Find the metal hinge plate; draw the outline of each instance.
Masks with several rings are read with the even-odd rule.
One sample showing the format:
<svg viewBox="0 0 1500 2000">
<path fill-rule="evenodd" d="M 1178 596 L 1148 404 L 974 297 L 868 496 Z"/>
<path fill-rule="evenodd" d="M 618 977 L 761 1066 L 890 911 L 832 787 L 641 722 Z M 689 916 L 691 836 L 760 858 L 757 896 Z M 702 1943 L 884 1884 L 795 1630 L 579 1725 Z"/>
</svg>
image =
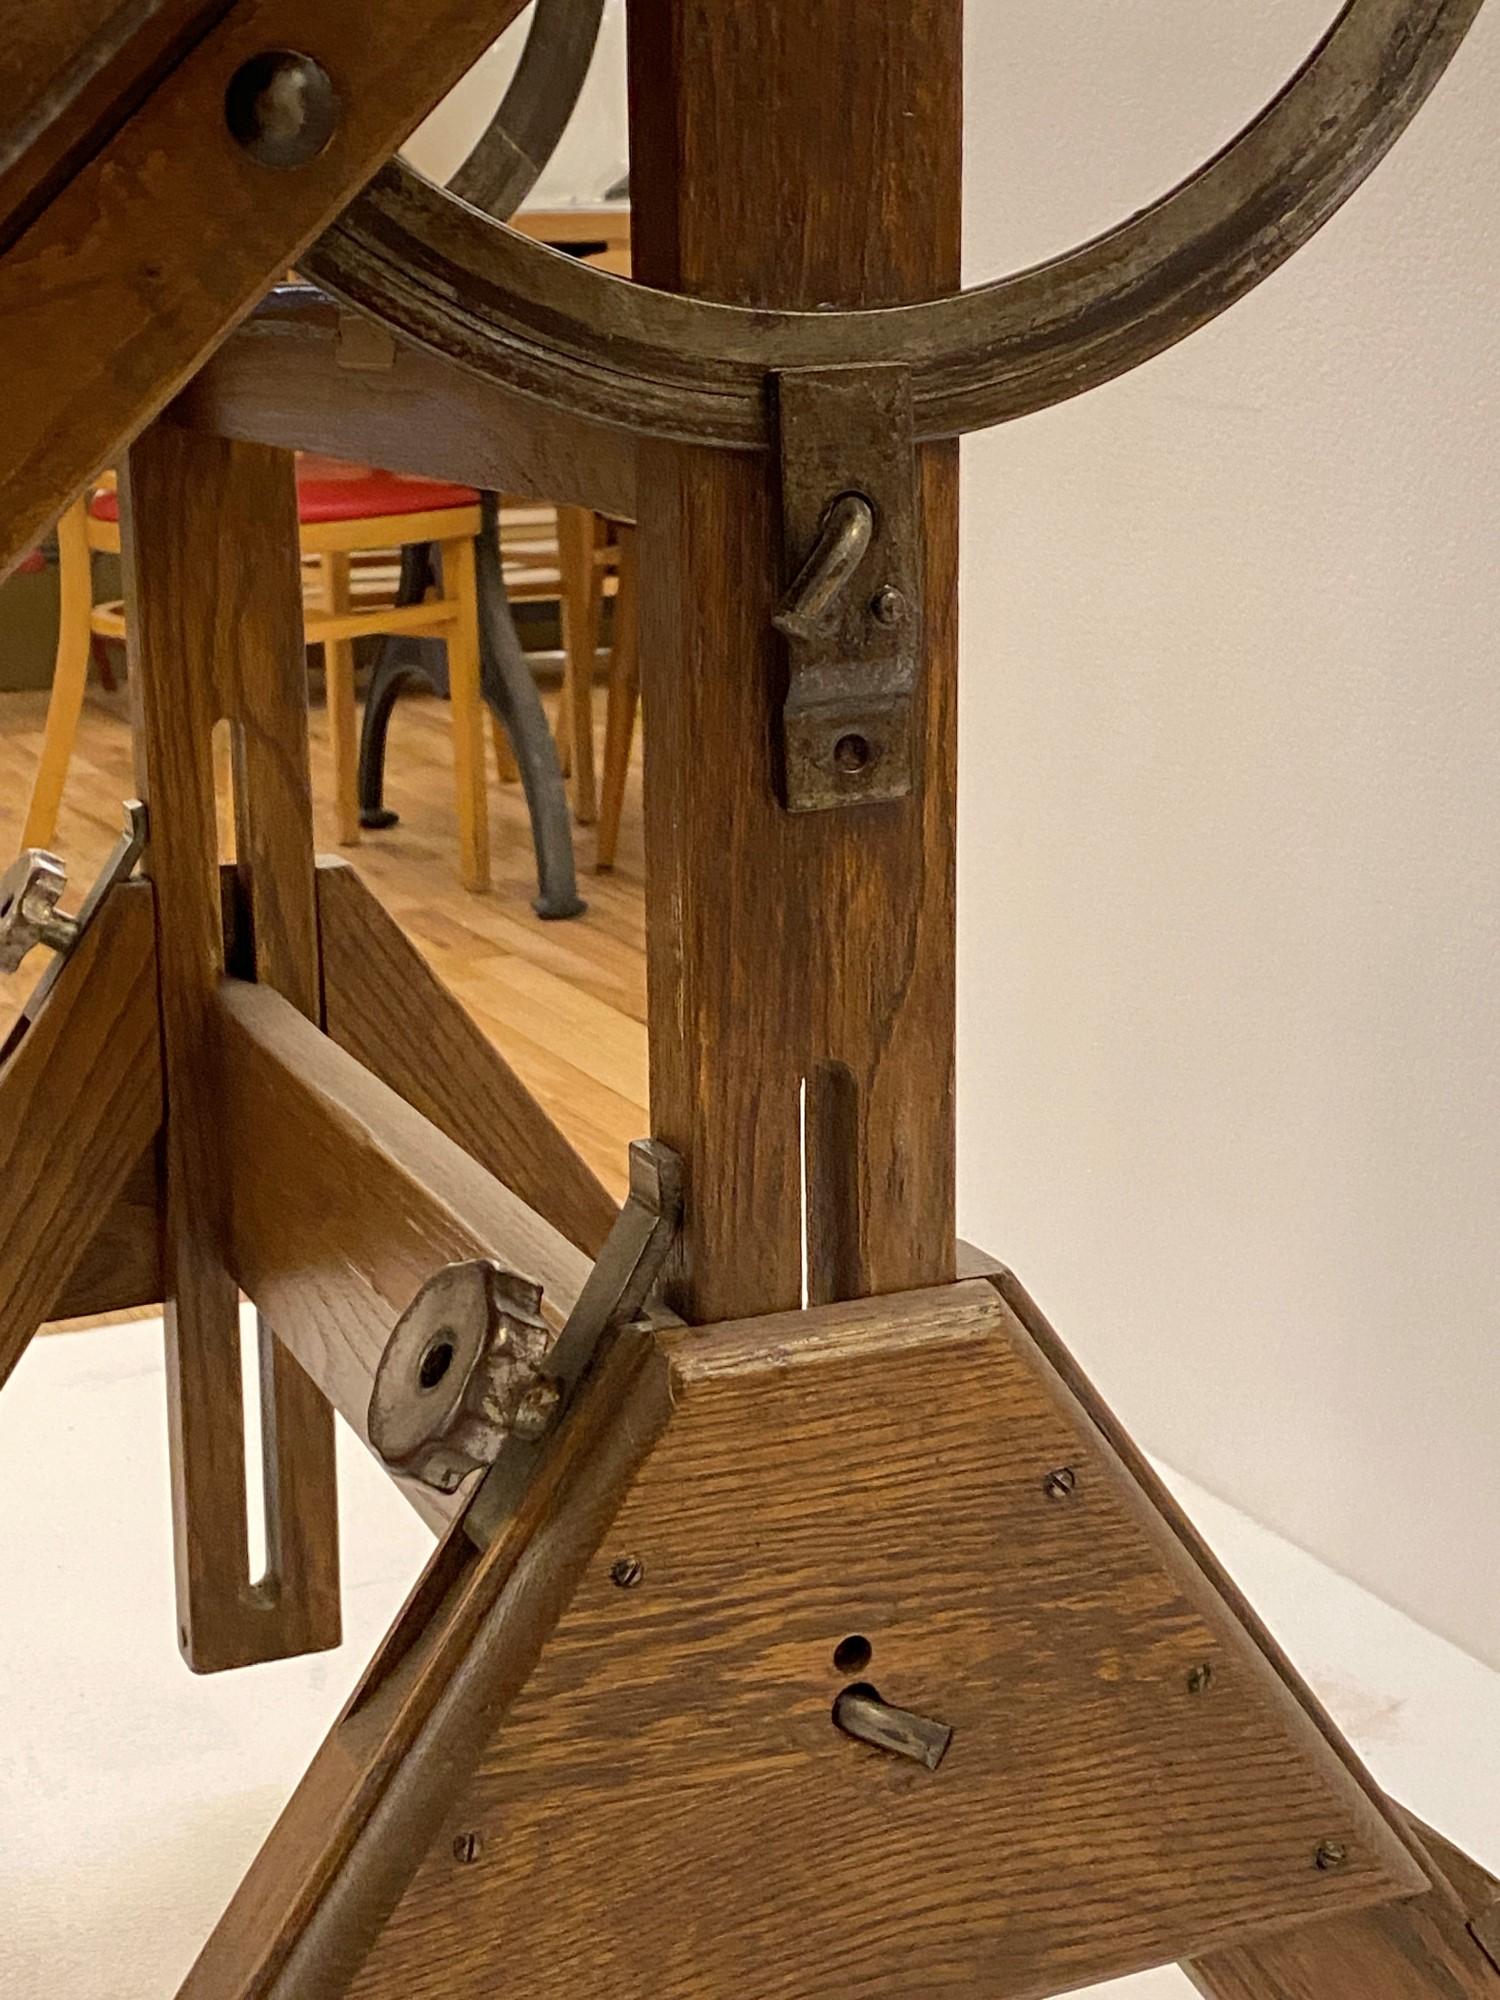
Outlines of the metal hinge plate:
<svg viewBox="0 0 1500 2000">
<path fill-rule="evenodd" d="M 913 790 L 915 759 L 913 718 L 922 646 L 921 524 L 909 370 L 899 365 L 787 370 L 774 377 L 780 441 L 782 515 L 787 593 L 774 621 L 788 642 L 790 674 L 781 730 L 782 797 L 789 812 L 818 811 L 899 799 Z"/>
</svg>

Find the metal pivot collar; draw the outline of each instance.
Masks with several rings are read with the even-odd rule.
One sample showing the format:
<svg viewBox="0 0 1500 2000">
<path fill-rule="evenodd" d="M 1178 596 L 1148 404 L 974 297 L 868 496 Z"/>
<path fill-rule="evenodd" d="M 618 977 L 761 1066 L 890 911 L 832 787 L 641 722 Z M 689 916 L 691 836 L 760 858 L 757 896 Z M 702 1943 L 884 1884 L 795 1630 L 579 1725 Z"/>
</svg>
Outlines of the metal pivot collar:
<svg viewBox="0 0 1500 2000">
<path fill-rule="evenodd" d="M 540 1314 L 542 1287 L 486 1260 L 474 1260 L 440 1269 L 422 1288 L 395 1326 L 379 1365 L 370 1402 L 368 1428 L 371 1443 L 387 1464 L 444 1493 L 454 1492 L 469 1474 L 491 1463 L 508 1435 L 541 1436 L 555 1417 L 560 1392 L 543 1370 L 552 1335 Z"/>
<path fill-rule="evenodd" d="M 446 1266 L 424 1284 L 391 1333 L 376 1373 L 368 1413 L 369 1442 L 389 1467 L 449 1494 L 475 1471 L 506 1466 L 506 1446 L 519 1447 L 522 1464 L 529 1469 L 535 1446 L 549 1434 L 605 1330 L 637 1316 L 660 1270 L 680 1215 L 681 1169 L 675 1155 L 653 1141 L 631 1147 L 631 1192 L 598 1261 L 556 1341 L 542 1316 L 542 1287 L 485 1259 Z M 487 1478 L 469 1511 L 483 1516 L 497 1499 Z"/>
<path fill-rule="evenodd" d="M 909 374 L 901 367 L 853 367 L 789 372 L 777 378 L 784 554 L 793 581 L 773 622 L 788 642 L 790 674 L 782 727 L 783 798 L 789 811 L 804 812 L 897 799 L 909 793 L 913 782 L 912 715 L 921 649 L 922 578 L 918 550 L 919 507 Z"/>
</svg>

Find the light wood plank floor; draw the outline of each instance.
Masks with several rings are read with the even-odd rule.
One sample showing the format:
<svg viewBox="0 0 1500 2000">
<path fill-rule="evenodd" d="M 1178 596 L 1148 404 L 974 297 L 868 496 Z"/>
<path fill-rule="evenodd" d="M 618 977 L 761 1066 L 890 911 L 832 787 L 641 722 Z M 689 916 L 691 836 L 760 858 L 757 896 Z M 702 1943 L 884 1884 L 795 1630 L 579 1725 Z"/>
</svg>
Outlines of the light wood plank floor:
<svg viewBox="0 0 1500 2000">
<path fill-rule="evenodd" d="M 391 728 L 386 801 L 402 815 L 400 824 L 345 851 L 408 933 L 611 1189 L 624 1194 L 627 1144 L 648 1132 L 644 928 L 638 767 L 628 789 L 616 869 L 603 877 L 593 872 L 594 830 L 575 827 L 580 889 L 591 907 L 579 920 L 544 923 L 529 908 L 536 882 L 520 786 L 489 783 L 494 884 L 486 895 L 470 895 L 459 886 L 448 709 L 439 699 L 412 697 L 399 703 Z M 93 691 L 85 708 L 56 843 L 69 868 L 71 908 L 111 847 L 120 825 L 119 802 L 133 790 L 130 738 L 124 698 Z M 14 855 L 42 730 L 44 695 L 0 694 L 0 868 Z M 312 714 L 312 760 L 319 843 L 335 853 L 326 713 L 318 704 Z M 19 976 L 0 980 L 0 1028 L 9 1024 L 46 957 L 37 952 Z"/>
</svg>

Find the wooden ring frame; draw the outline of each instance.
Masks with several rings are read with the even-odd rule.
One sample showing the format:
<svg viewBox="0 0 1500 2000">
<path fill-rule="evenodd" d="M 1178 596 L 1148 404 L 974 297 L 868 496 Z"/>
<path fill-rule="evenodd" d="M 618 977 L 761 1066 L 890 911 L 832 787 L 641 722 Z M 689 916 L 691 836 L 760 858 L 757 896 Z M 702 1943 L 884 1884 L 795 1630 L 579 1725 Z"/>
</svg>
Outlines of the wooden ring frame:
<svg viewBox="0 0 1500 2000">
<path fill-rule="evenodd" d="M 1034 412 L 1126 372 L 1210 320 L 1277 268 L 1343 204 L 1399 137 L 1458 50 L 1482 0 L 1349 0 L 1328 34 L 1272 103 L 1229 145 L 1171 193 L 1106 234 L 1054 260 L 969 291 L 908 306 L 858 311 L 798 312 L 747 309 L 659 292 L 611 276 L 520 237 L 399 163 L 387 167 L 299 263 L 319 285 L 380 318 L 394 331 L 522 394 L 632 434 L 733 449 L 766 449 L 770 438 L 765 378 L 779 370 L 889 362 L 911 369 L 919 440 L 948 438 Z"/>
</svg>

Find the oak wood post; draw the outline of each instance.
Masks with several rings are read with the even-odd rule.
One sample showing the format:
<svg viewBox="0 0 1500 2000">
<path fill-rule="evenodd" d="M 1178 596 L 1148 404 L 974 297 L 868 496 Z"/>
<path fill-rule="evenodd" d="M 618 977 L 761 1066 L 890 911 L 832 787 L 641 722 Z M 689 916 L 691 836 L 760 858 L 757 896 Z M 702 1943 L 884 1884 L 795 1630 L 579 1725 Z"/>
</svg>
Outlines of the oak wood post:
<svg viewBox="0 0 1500 2000">
<path fill-rule="evenodd" d="M 781 591 L 775 464 L 748 456 L 652 444 L 642 448 L 638 471 L 653 1129 L 687 1161 L 688 1216 L 671 1303 L 695 1322 L 799 1305 L 803 1283 L 801 1095 L 806 1084 L 807 1286 L 813 1302 L 921 1286 L 953 1276 L 953 1177 L 956 448 L 922 450 L 926 624 L 913 794 L 901 802 L 789 817 L 773 792 L 772 740 L 787 670 L 769 618 Z M 893 304 L 952 288 L 959 278 L 962 0 L 632 0 L 632 204 L 636 272 L 646 283 L 745 304 L 796 306 Z"/>
<path fill-rule="evenodd" d="M 214 993 L 224 966 L 212 731 L 221 716 L 232 720 L 238 854 L 258 975 L 310 1016 L 320 1008 L 294 467 L 290 453 L 218 440 L 156 423 L 130 449 L 122 481 L 130 666 L 140 785 L 151 815 L 147 868 L 155 885 L 165 1099 L 163 1257 L 179 1635 L 188 1663 L 205 1672 L 335 1645 L 340 1637 L 332 1414 L 301 1370 L 262 1327 L 262 1411 L 268 1562 L 265 1579 L 250 1579 L 237 1286 L 226 1261 L 229 1172 L 218 1125 Z"/>
</svg>

